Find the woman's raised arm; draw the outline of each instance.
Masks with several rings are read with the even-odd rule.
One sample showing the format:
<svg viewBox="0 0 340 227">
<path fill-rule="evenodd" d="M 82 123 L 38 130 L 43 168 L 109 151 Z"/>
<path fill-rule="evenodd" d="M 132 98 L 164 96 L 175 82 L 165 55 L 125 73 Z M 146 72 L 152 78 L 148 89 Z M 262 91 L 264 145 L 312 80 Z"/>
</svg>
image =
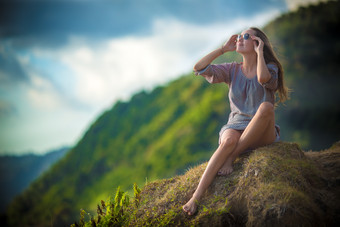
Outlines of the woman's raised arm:
<svg viewBox="0 0 340 227">
<path fill-rule="evenodd" d="M 263 49 L 264 47 L 264 43 L 261 39 L 261 38 L 255 36 L 251 36 L 251 37 L 253 41 L 258 41 L 256 42 L 258 43 L 254 42 L 254 49 L 257 54 L 257 71 L 258 81 L 260 84 L 264 84 L 268 82 L 271 78 L 271 75 L 267 67 L 264 57 Z"/>
<path fill-rule="evenodd" d="M 237 35 L 232 35 L 230 38 L 222 47 L 215 50 L 210 53 L 197 62 L 193 68 L 195 72 L 197 72 L 204 69 L 205 68 L 214 60 L 218 57 L 227 52 L 231 51 L 235 51 L 236 47 L 236 43 Z"/>
</svg>

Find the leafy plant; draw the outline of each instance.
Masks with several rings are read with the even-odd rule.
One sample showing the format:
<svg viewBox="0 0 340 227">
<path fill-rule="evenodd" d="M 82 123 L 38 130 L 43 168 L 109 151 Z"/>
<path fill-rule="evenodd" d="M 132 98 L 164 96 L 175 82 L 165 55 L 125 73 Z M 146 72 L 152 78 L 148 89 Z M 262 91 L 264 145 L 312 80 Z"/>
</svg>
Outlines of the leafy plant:
<svg viewBox="0 0 340 227">
<path fill-rule="evenodd" d="M 115 194 L 115 197 L 110 197 L 106 203 L 102 199 L 100 205 L 97 205 L 97 218 L 91 218 L 89 222 L 85 222 L 85 216 L 86 212 L 83 210 L 81 210 L 80 215 L 80 219 L 79 224 L 75 223 L 70 227 L 85 227 L 89 226 L 94 227 L 108 226 L 110 227 L 123 226 L 129 215 L 126 211 L 130 203 L 130 198 L 126 191 L 124 192 L 118 187 Z M 134 188 L 138 191 L 138 186 L 134 184 Z M 140 188 L 139 191 L 140 193 Z"/>
</svg>

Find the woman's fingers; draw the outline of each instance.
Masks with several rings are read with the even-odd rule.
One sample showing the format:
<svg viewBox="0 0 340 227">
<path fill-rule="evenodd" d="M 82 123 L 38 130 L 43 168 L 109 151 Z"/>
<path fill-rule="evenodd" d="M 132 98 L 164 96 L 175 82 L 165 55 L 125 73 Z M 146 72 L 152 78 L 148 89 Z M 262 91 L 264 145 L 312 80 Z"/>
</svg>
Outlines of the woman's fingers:
<svg viewBox="0 0 340 227">
<path fill-rule="evenodd" d="M 255 44 L 254 46 L 254 50 L 257 51 L 258 51 L 263 48 L 263 44 L 264 44 L 261 38 L 252 35 L 251 37 Z"/>
<path fill-rule="evenodd" d="M 223 46 L 223 48 L 224 46 L 226 50 L 231 51 L 232 51 L 236 49 L 236 43 L 237 35 L 232 35 L 229 39 Z"/>
<path fill-rule="evenodd" d="M 227 51 L 235 51 L 236 49 L 236 44 L 237 36 L 239 35 L 235 34 L 231 36 L 228 41 L 227 41 L 223 44 L 222 49 L 223 53 L 225 53 Z"/>
<path fill-rule="evenodd" d="M 236 40 L 236 39 L 238 36 L 238 34 L 235 34 L 231 36 L 231 38 Z"/>
<path fill-rule="evenodd" d="M 263 41 L 258 37 L 253 35 L 251 35 L 251 38 L 254 40 L 255 39 L 259 41 Z"/>
<path fill-rule="evenodd" d="M 233 43 L 235 43 L 237 39 L 238 35 L 236 34 L 235 34 L 231 36 L 229 40 L 230 41 Z"/>
</svg>

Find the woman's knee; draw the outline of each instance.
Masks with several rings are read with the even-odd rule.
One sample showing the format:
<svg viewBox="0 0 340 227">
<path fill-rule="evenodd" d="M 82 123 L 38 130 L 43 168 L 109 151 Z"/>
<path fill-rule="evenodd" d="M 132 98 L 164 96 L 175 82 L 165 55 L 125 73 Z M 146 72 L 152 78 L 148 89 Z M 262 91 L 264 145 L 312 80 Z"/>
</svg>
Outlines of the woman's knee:
<svg viewBox="0 0 340 227">
<path fill-rule="evenodd" d="M 221 144 L 219 145 L 223 146 L 232 147 L 236 146 L 237 143 L 239 139 L 239 137 L 233 136 L 229 136 L 225 137 L 221 139 Z"/>
<path fill-rule="evenodd" d="M 272 103 L 268 102 L 263 102 L 259 107 L 257 112 L 260 116 L 265 117 L 272 117 L 274 114 L 274 105 Z"/>
</svg>

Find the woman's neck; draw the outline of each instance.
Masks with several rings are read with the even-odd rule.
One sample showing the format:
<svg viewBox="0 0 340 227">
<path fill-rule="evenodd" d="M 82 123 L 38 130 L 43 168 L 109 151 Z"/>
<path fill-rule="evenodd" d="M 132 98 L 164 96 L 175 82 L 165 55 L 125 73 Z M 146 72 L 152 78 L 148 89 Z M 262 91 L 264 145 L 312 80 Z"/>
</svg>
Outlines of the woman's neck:
<svg viewBox="0 0 340 227">
<path fill-rule="evenodd" d="M 255 53 L 250 53 L 252 54 L 243 55 L 243 60 L 242 69 L 244 74 L 248 77 L 248 76 L 251 77 L 256 75 L 257 67 L 257 54 Z"/>
</svg>

